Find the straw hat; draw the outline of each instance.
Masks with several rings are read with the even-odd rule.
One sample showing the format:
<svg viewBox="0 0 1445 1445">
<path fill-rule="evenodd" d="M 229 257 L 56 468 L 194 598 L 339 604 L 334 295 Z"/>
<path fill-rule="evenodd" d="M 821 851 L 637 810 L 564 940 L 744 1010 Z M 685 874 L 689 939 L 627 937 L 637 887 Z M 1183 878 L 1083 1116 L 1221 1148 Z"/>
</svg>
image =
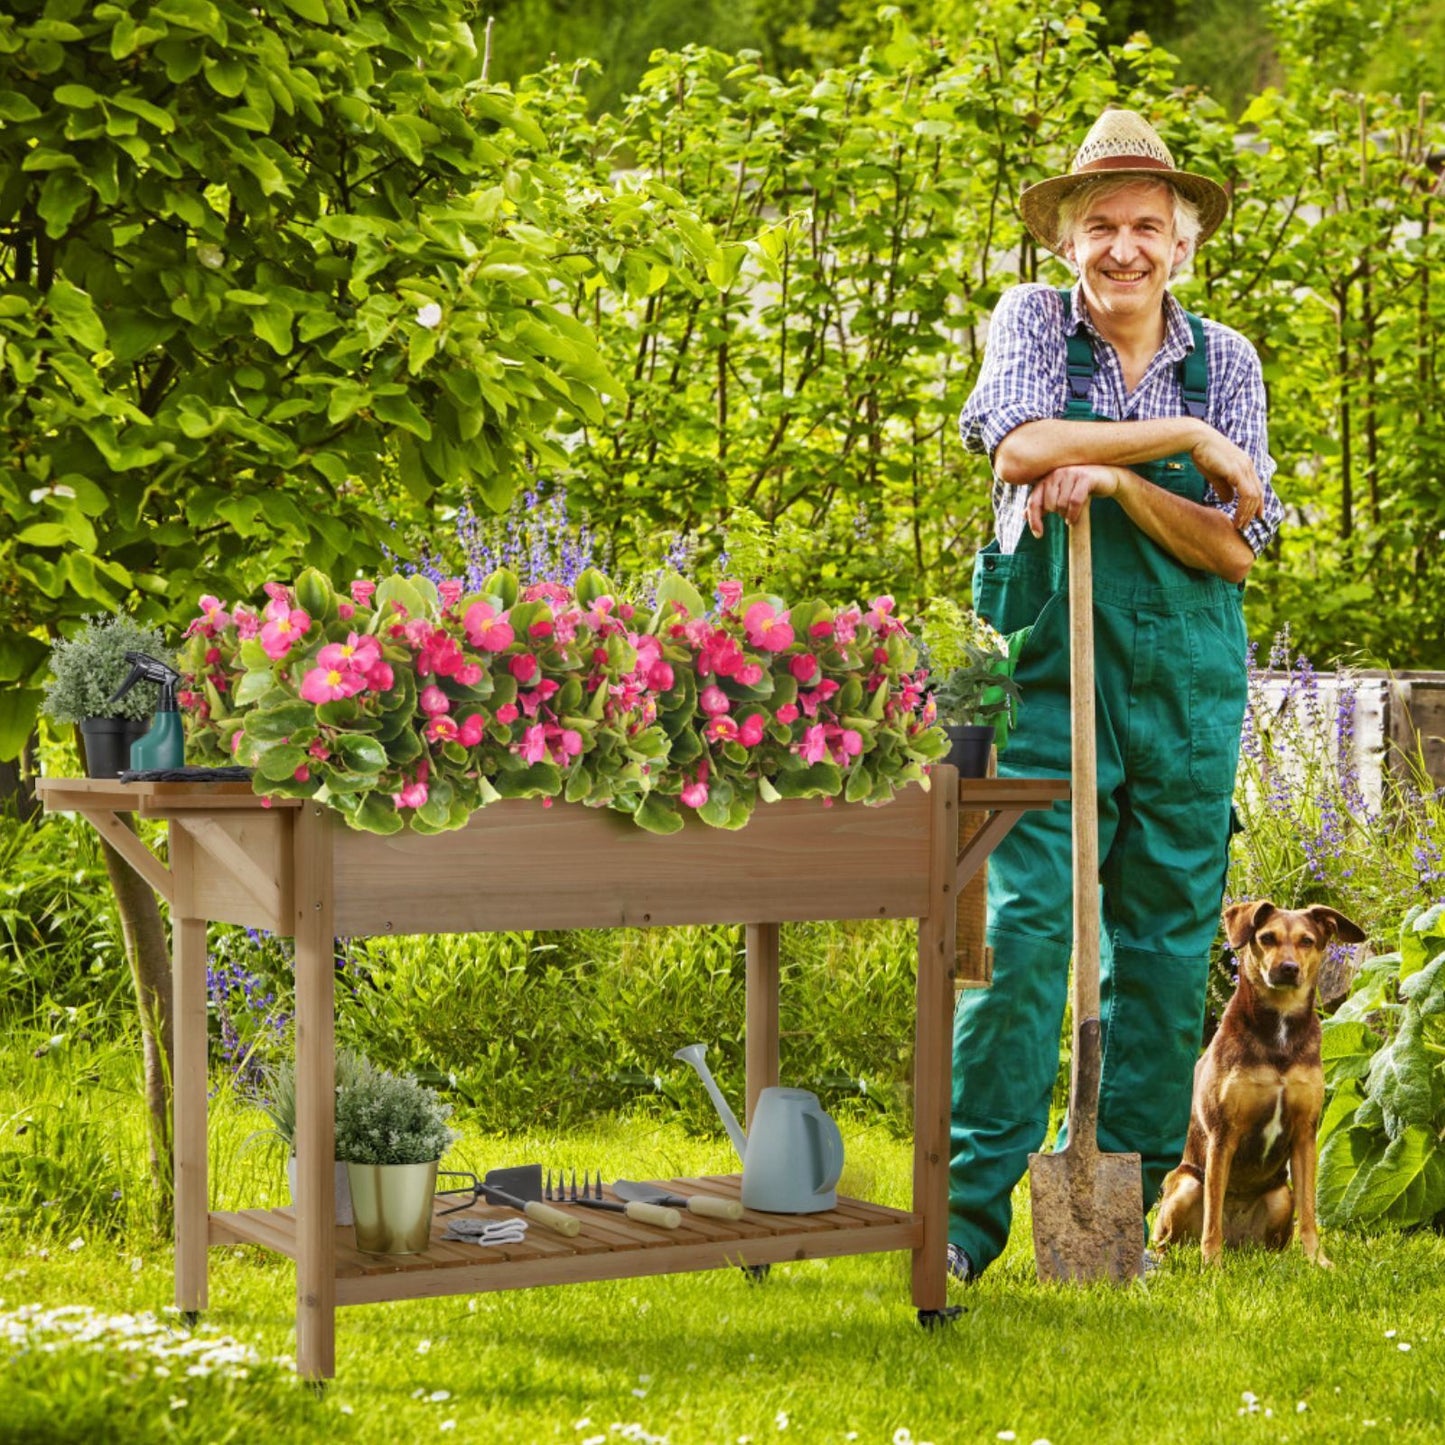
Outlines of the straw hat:
<svg viewBox="0 0 1445 1445">
<path fill-rule="evenodd" d="M 1228 197 L 1223 187 L 1210 178 L 1176 169 L 1171 154 L 1149 122 L 1136 112 L 1122 109 L 1108 109 L 1099 118 L 1076 153 L 1070 174 L 1052 177 L 1026 188 L 1019 199 L 1022 217 L 1031 234 L 1047 248 L 1061 254 L 1059 239 L 1059 211 L 1063 199 L 1088 181 L 1104 177 L 1132 177 L 1165 182 L 1197 205 L 1201 224 L 1198 242 L 1203 242 L 1218 228 L 1228 209 Z"/>
</svg>

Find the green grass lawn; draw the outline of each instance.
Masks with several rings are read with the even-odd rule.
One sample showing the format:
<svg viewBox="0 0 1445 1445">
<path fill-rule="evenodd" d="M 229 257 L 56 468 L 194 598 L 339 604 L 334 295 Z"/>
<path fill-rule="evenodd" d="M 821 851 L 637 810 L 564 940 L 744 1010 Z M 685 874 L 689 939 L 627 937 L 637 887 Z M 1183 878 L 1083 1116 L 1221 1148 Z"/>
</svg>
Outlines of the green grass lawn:
<svg viewBox="0 0 1445 1445">
<path fill-rule="evenodd" d="M 1312 1270 L 1299 1257 L 1232 1256 L 1221 1271 L 1202 1272 L 1196 1251 L 1176 1254 L 1147 1283 L 1127 1288 L 1041 1288 L 1034 1279 L 1024 1203 L 1011 1251 L 981 1283 L 953 1294 L 966 1312 L 947 1329 L 926 1335 L 915 1322 L 902 1253 L 778 1267 L 758 1286 L 735 1270 L 348 1309 L 338 1313 L 337 1380 L 318 1393 L 292 1375 L 294 1274 L 288 1264 L 251 1247 L 211 1252 L 211 1310 L 190 1338 L 171 1310 L 171 1254 L 120 1201 L 108 1228 L 100 1221 L 114 1178 L 137 1190 L 140 1112 L 127 1090 L 132 1069 L 125 1051 L 73 1044 L 36 1060 L 28 1037 L 0 1049 L 0 1199 L 10 1215 L 0 1242 L 0 1441 L 407 1441 L 443 1438 L 516 1442 L 812 1442 L 1122 1442 L 1439 1440 L 1445 1437 L 1445 1241 L 1436 1236 L 1328 1237 L 1334 1271 Z M 560 1137 L 466 1138 L 457 1150 L 472 1167 L 539 1161 L 632 1176 L 729 1168 L 727 1144 L 693 1139 L 671 1126 L 626 1121 Z M 259 1119 L 222 1092 L 213 1110 L 215 1204 L 233 1208 L 281 1198 L 280 1158 L 244 1142 Z M 847 1192 L 904 1205 L 910 1188 L 909 1148 L 878 1130 L 847 1129 Z M 61 1204 L 22 1203 L 15 1180 L 54 1179 Z M 89 1168 L 106 1193 L 79 1191 L 75 1175 Z M 48 1314 L 77 1305 L 95 1313 Z"/>
</svg>

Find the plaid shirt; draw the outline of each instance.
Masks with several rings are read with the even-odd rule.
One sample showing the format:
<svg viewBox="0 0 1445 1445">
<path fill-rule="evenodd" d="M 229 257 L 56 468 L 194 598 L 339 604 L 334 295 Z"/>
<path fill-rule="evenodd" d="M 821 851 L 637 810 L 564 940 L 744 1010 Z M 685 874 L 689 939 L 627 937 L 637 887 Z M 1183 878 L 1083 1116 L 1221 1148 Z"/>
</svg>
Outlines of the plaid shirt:
<svg viewBox="0 0 1445 1445">
<path fill-rule="evenodd" d="M 1096 364 L 1089 400 L 1096 416 L 1118 420 L 1140 420 L 1187 415 L 1177 364 L 1194 346 L 1182 306 L 1167 292 L 1164 301 L 1166 327 L 1164 341 L 1135 390 L 1128 393 L 1117 353 L 1097 332 L 1083 307 L 1080 288 L 1074 288 L 1072 313 L 1066 318 L 1061 297 L 1054 287 L 1031 283 L 1015 286 L 1005 293 L 991 317 L 984 361 L 975 387 L 959 418 L 960 431 L 966 448 L 992 456 L 1005 436 L 1023 422 L 1061 417 L 1068 394 L 1064 332 L 1083 329 L 1092 342 Z M 1205 319 L 1204 326 L 1209 374 L 1207 422 L 1251 456 L 1264 489 L 1260 513 L 1241 533 L 1258 555 L 1269 544 L 1283 520 L 1283 507 L 1270 483 L 1276 467 L 1268 452 L 1265 393 L 1259 359 L 1252 345 L 1233 329 Z M 1015 549 L 1025 525 L 1025 507 L 1030 488 L 995 480 L 992 493 L 999 547 L 1007 554 Z M 1199 500 L 1233 516 L 1234 502 L 1225 503 L 1206 485 Z"/>
</svg>

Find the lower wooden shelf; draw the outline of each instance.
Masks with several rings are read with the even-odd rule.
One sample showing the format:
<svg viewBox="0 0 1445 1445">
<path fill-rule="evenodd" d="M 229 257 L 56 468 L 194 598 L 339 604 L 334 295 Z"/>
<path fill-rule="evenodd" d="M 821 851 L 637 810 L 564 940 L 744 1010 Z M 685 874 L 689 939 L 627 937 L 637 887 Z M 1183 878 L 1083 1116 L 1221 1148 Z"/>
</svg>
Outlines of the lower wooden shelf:
<svg viewBox="0 0 1445 1445">
<path fill-rule="evenodd" d="M 739 1221 L 723 1221 L 684 1213 L 679 1229 L 668 1230 L 632 1221 L 619 1214 L 561 1204 L 581 1222 L 580 1234 L 570 1240 L 532 1223 L 520 1245 L 482 1246 L 440 1240 L 447 1223 L 438 1217 L 428 1250 L 417 1255 L 381 1256 L 358 1252 L 350 1227 L 336 1228 L 334 1248 L 337 1305 L 354 1304 L 763 1264 L 873 1252 L 916 1249 L 922 1243 L 923 1216 L 881 1205 L 840 1198 L 834 1210 L 808 1215 L 784 1215 L 746 1211 Z M 253 1243 L 293 1259 L 297 1256 L 294 1210 L 281 1208 L 210 1213 L 210 1244 Z M 664 1181 L 669 1189 L 681 1195 L 703 1193 L 737 1197 L 741 1191 L 739 1174 Z M 449 1217 L 516 1218 L 514 1210 L 481 1204 Z"/>
</svg>

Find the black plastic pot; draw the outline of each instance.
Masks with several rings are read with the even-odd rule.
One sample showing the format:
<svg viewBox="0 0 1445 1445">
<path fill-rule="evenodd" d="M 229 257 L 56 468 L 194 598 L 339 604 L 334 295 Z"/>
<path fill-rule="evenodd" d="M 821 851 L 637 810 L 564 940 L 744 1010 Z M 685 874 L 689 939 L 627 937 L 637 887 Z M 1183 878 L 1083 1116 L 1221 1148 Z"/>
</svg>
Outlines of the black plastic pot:
<svg viewBox="0 0 1445 1445">
<path fill-rule="evenodd" d="M 147 733 L 151 725 L 151 719 L 139 720 L 115 717 L 83 719 L 78 725 L 82 736 L 87 775 L 93 778 L 115 778 L 121 771 L 130 768 L 130 744 Z"/>
<path fill-rule="evenodd" d="M 951 741 L 950 750 L 943 760 L 957 768 L 962 777 L 986 778 L 995 730 L 993 725 L 951 725 L 945 725 L 945 730 Z"/>
</svg>

